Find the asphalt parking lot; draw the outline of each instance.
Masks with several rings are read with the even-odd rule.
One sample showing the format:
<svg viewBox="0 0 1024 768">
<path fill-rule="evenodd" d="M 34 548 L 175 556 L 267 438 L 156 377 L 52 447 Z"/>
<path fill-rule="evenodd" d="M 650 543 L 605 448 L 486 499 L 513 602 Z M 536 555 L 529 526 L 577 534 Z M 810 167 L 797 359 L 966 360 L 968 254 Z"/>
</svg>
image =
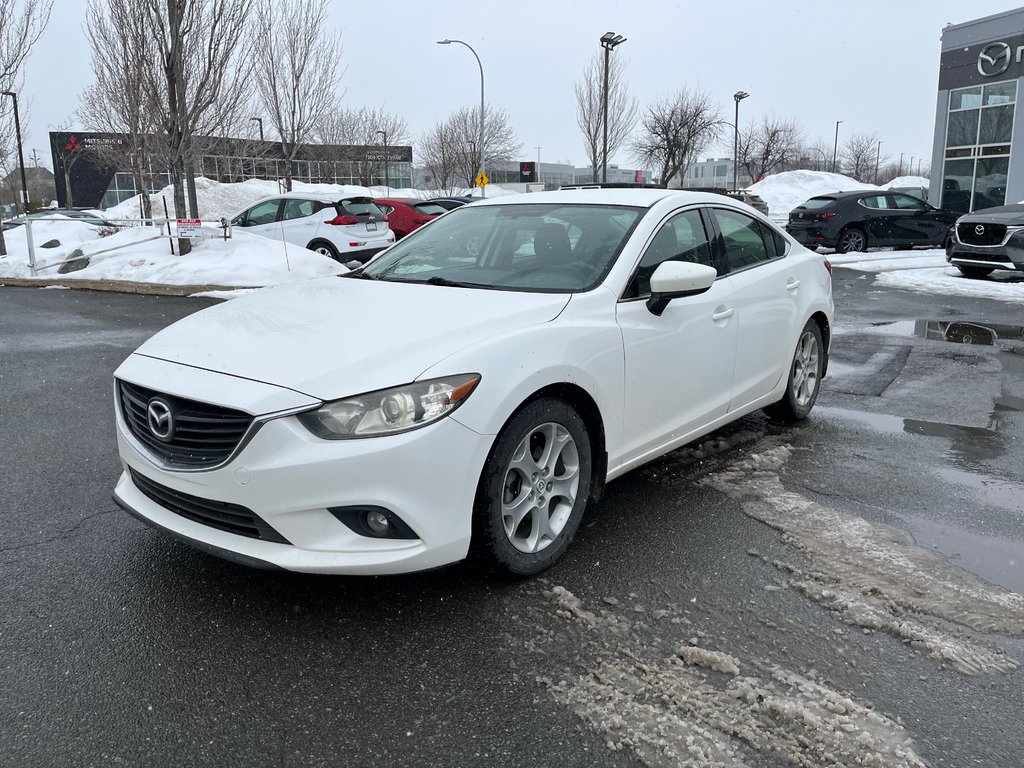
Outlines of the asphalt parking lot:
<svg viewBox="0 0 1024 768">
<path fill-rule="evenodd" d="M 873 287 L 871 275 L 836 269 L 837 319 L 831 371 L 810 421 L 781 429 L 754 415 L 614 482 L 565 558 L 541 578 L 521 582 L 492 581 L 464 565 L 400 578 L 331 578 L 253 571 L 204 555 L 138 523 L 114 505 L 110 492 L 120 471 L 114 439 L 111 372 L 147 336 L 212 300 L 0 287 L 0 506 L 4 528 L 0 543 L 0 764 L 16 766 L 143 765 L 453 765 L 520 766 L 739 765 L 1018 766 L 1024 743 L 1018 717 L 1024 706 L 1024 533 L 1024 338 L 1014 338 L 1020 307 L 990 300 L 929 296 Z M 948 323 L 1003 327 L 993 345 L 957 343 Z"/>
</svg>

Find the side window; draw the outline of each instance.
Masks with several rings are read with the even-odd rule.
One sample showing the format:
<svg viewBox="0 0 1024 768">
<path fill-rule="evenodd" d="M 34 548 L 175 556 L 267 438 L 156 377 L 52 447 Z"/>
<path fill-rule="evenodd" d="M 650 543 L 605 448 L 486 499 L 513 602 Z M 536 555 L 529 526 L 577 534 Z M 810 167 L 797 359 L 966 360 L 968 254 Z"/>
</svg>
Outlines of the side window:
<svg viewBox="0 0 1024 768">
<path fill-rule="evenodd" d="M 315 202 L 311 200 L 286 199 L 282 219 L 288 220 L 306 217 L 311 215 L 317 210 Z"/>
<path fill-rule="evenodd" d="M 775 249 L 773 244 L 771 252 L 767 249 L 760 222 L 746 215 L 721 209 L 715 209 L 714 213 L 723 239 L 726 261 L 730 271 L 736 271 L 765 262 L 774 256 Z"/>
<path fill-rule="evenodd" d="M 252 226 L 272 223 L 277 220 L 278 209 L 280 201 L 275 199 L 258 204 L 249 210 L 246 222 L 246 226 Z"/>
<path fill-rule="evenodd" d="M 764 241 L 770 258 L 775 258 L 782 257 L 786 255 L 787 242 L 784 236 L 775 229 L 763 222 L 758 222 L 761 232 Z"/>
<path fill-rule="evenodd" d="M 917 210 L 922 211 L 927 208 L 925 202 L 912 196 L 904 194 L 891 195 L 896 208 L 903 210 Z"/>
<path fill-rule="evenodd" d="M 864 198 L 858 201 L 860 205 L 870 209 L 888 209 L 891 207 L 887 197 L 883 195 L 878 195 Z"/>
<path fill-rule="evenodd" d="M 713 266 L 710 245 L 699 211 L 691 210 L 679 214 L 666 221 L 659 229 L 645 252 L 625 293 L 623 298 L 636 298 L 645 297 L 650 294 L 650 279 L 656 268 L 665 261 L 683 261 Z"/>
</svg>

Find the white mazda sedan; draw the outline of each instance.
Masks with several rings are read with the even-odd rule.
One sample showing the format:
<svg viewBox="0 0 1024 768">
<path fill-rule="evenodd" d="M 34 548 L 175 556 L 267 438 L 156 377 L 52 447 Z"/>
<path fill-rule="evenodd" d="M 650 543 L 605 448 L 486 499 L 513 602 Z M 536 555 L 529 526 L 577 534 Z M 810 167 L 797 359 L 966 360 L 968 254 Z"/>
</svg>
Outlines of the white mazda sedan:
<svg viewBox="0 0 1024 768">
<path fill-rule="evenodd" d="M 658 189 L 582 189 L 491 199 L 454 210 L 414 233 L 353 273 L 268 289 L 199 312 L 158 333 L 127 359 L 115 373 L 118 442 L 123 468 L 114 497 L 127 512 L 201 549 L 249 565 L 318 573 L 371 574 L 411 572 L 482 555 L 506 573 L 528 575 L 542 571 L 562 556 L 606 482 L 758 408 L 785 422 L 803 419 L 812 409 L 826 368 L 833 311 L 830 266 L 823 258 L 804 249 L 754 209 L 724 196 Z"/>
</svg>

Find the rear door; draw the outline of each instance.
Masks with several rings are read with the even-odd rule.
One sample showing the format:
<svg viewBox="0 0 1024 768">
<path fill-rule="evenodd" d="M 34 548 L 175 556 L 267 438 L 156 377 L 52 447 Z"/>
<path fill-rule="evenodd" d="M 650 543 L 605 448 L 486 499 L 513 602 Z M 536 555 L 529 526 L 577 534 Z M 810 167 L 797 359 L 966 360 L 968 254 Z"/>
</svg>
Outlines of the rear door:
<svg viewBox="0 0 1024 768">
<path fill-rule="evenodd" d="M 284 239 L 290 242 L 305 246 L 312 242 L 316 236 L 318 228 L 323 222 L 324 215 L 322 212 L 326 207 L 328 215 L 334 211 L 329 204 L 311 199 L 285 198 L 281 219 L 281 223 Z"/>
<path fill-rule="evenodd" d="M 868 237 L 868 244 L 872 246 L 892 244 L 894 236 L 893 226 L 895 220 L 900 214 L 896 211 L 888 195 L 883 193 L 875 195 L 867 196 L 857 200 L 855 208 L 860 218 L 860 222 Z"/>
</svg>

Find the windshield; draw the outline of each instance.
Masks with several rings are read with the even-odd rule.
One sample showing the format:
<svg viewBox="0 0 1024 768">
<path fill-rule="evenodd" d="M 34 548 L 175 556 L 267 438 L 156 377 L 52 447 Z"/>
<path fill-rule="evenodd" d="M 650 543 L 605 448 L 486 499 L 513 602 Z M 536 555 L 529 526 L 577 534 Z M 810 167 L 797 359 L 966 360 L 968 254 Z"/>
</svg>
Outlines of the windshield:
<svg viewBox="0 0 1024 768">
<path fill-rule="evenodd" d="M 604 205 L 509 204 L 465 207 L 455 210 L 404 239 L 361 270 L 367 275 L 380 279 L 411 282 L 456 283 L 485 288 L 546 292 L 578 292 L 595 287 L 606 274 L 642 212 L 641 208 Z"/>
</svg>

